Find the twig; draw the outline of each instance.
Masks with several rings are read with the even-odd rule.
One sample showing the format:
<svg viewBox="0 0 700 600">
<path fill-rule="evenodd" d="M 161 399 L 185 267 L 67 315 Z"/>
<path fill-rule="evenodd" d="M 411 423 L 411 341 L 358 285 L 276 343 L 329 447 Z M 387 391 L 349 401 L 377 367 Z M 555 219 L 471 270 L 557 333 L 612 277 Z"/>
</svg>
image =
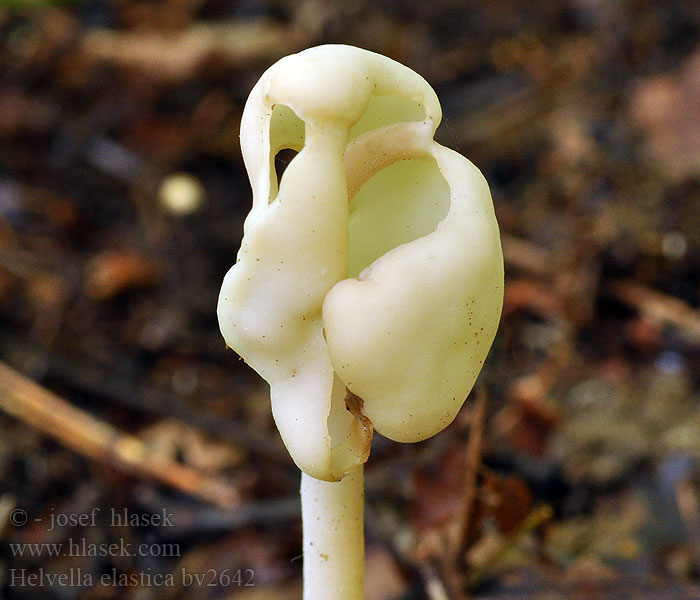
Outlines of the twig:
<svg viewBox="0 0 700 600">
<path fill-rule="evenodd" d="M 469 116 L 453 120 L 452 127 L 462 145 L 476 145 L 503 135 L 510 131 L 517 131 L 527 124 L 547 113 L 547 100 L 542 92 L 532 87 L 514 86 L 507 77 L 500 76 L 492 78 L 478 88 L 471 86 L 463 90 L 477 99 L 478 104 L 465 113 Z"/>
<path fill-rule="evenodd" d="M 452 548 L 451 557 L 452 563 L 458 570 L 462 565 L 463 558 L 468 549 L 470 532 L 472 526 L 474 507 L 477 495 L 477 479 L 482 457 L 484 427 L 486 408 L 486 389 L 480 385 L 475 392 L 475 397 L 471 413 L 471 422 L 469 439 L 466 451 L 466 478 L 464 496 L 461 513 L 457 516 L 456 525 L 457 537 Z"/>
<path fill-rule="evenodd" d="M 700 311 L 694 309 L 687 303 L 677 298 L 659 292 L 631 279 L 612 280 L 604 287 L 603 292 L 654 320 L 662 324 L 676 327 L 685 333 L 692 342 L 700 344 Z M 526 240 L 503 233 L 502 238 L 504 260 L 508 266 L 520 269 L 538 277 L 551 278 L 554 274 L 551 268 L 554 262 L 546 249 Z"/>
<path fill-rule="evenodd" d="M 502 233 L 501 238 L 505 263 L 510 267 L 517 268 L 536 276 L 547 276 L 552 274 L 552 269 L 553 263 L 548 251 L 544 248 L 527 240 L 506 233 Z"/>
<path fill-rule="evenodd" d="M 661 293 L 651 289 L 633 280 L 617 280 L 610 283 L 607 287 L 607 291 L 614 297 L 620 301 L 635 308 L 640 312 L 658 322 L 675 326 L 682 330 L 696 343 L 700 343 L 700 311 L 696 310 L 681 300 Z"/>
<path fill-rule="evenodd" d="M 58 396 L 0 362 L 0 408 L 9 414 L 47 434 L 65 446 L 93 460 L 107 464 L 125 472 L 154 479 L 173 488 L 219 506 L 234 506 L 238 501 L 238 495 L 231 487 L 196 470 L 170 461 L 152 453 L 146 444 L 136 437 L 127 434 L 73 406 Z"/>
<path fill-rule="evenodd" d="M 471 574 L 467 580 L 467 584 L 470 589 L 475 588 L 488 574 L 493 565 L 499 561 L 514 545 L 523 535 L 535 529 L 552 518 L 553 514 L 552 508 L 547 505 L 534 508 L 531 512 L 522 522 L 515 531 L 510 534 L 482 566 Z"/>
<path fill-rule="evenodd" d="M 121 407 L 137 411 L 148 416 L 160 417 L 165 416 L 181 420 L 193 426 L 228 440 L 254 453 L 279 462 L 289 462 L 289 455 L 278 436 L 270 436 L 239 421 L 218 418 L 193 409 L 179 399 L 156 387 L 142 384 L 138 386 L 126 378 L 120 377 L 121 372 L 104 368 L 95 362 L 68 358 L 64 355 L 55 354 L 28 344 L 17 338 L 0 337 L 0 351 L 6 355 L 19 349 L 21 354 L 32 356 L 39 355 L 45 361 L 48 376 L 55 378 L 74 390 L 93 395 Z"/>
<path fill-rule="evenodd" d="M 448 593 L 444 583 L 435 569 L 428 564 L 419 565 L 419 570 L 424 583 L 426 594 L 429 600 L 453 600 Z"/>
<path fill-rule="evenodd" d="M 173 527 L 163 528 L 156 533 L 160 540 L 180 540 L 200 536 L 216 536 L 254 525 L 268 527 L 283 527 L 291 522 L 299 521 L 301 513 L 300 506 L 300 498 L 298 492 L 285 496 L 261 500 L 252 500 L 239 506 L 234 510 L 204 505 L 193 508 L 191 501 L 175 499 L 150 485 L 145 484 L 136 486 L 132 495 L 136 502 L 142 507 L 155 513 L 165 508 L 177 515 L 177 519 L 173 521 Z"/>
<path fill-rule="evenodd" d="M 208 56 L 215 55 L 237 65 L 261 58 L 266 59 L 289 52 L 293 37 L 288 29 L 264 20 L 218 24 L 195 24 L 181 31 L 167 33 L 142 29 L 124 32 L 98 28 L 87 31 L 83 41 L 83 51 L 88 57 L 142 69 L 161 79 L 179 81 L 192 76 L 198 67 Z"/>
</svg>

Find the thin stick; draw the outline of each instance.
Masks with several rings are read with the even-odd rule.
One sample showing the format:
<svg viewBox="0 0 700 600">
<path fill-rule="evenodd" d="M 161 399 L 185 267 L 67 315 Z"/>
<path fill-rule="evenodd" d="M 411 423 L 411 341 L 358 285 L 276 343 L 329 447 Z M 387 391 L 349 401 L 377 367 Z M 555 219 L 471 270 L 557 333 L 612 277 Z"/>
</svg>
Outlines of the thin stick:
<svg viewBox="0 0 700 600">
<path fill-rule="evenodd" d="M 516 543 L 522 536 L 536 529 L 545 522 L 551 520 L 553 513 L 551 507 L 546 505 L 534 508 L 531 512 L 521 523 L 516 530 L 506 537 L 503 542 L 482 566 L 471 574 L 467 580 L 467 584 L 470 589 L 475 588 L 488 574 L 490 570 Z"/>
<path fill-rule="evenodd" d="M 603 291 L 610 296 L 627 305 L 634 308 L 646 316 L 662 324 L 676 327 L 682 331 L 695 343 L 700 343 L 700 312 L 682 300 L 657 291 L 631 279 L 619 279 L 609 282 Z M 536 244 L 504 233 L 502 237 L 504 257 L 507 266 L 523 270 L 535 276 L 550 279 L 554 275 L 550 265 L 555 264 L 547 250 Z"/>
<path fill-rule="evenodd" d="M 48 435 L 66 447 L 93 460 L 106 464 L 125 472 L 156 480 L 178 490 L 213 504 L 230 507 L 238 503 L 238 495 L 231 487 L 196 470 L 173 462 L 153 453 L 139 438 L 127 434 L 73 406 L 52 392 L 32 381 L 0 361 L 0 408 L 12 416 Z"/>
<path fill-rule="evenodd" d="M 80 390 L 105 401 L 150 417 L 170 417 L 187 423 L 196 428 L 213 434 L 217 437 L 225 439 L 256 454 L 267 457 L 277 462 L 289 462 L 289 455 L 279 437 L 269 435 L 239 421 L 215 417 L 189 407 L 186 403 L 157 387 L 120 381 L 113 372 L 93 361 L 71 358 L 38 348 L 14 336 L 1 336 L 0 341 L 0 353 L 11 354 L 12 350 L 20 349 L 21 354 L 40 354 L 46 361 L 47 373 L 51 378 L 67 384 L 72 389 Z"/>
<path fill-rule="evenodd" d="M 648 317 L 664 324 L 669 324 L 677 327 L 686 333 L 696 343 L 700 342 L 700 313 L 682 300 L 660 293 L 632 280 L 615 280 L 608 287 L 608 291 L 617 299 L 635 308 Z"/>
<path fill-rule="evenodd" d="M 457 520 L 457 533 L 458 537 L 455 541 L 452 557 L 453 563 L 458 569 L 462 566 L 463 557 L 468 549 L 469 538 L 473 517 L 473 512 L 477 494 L 477 476 L 481 465 L 486 404 L 486 392 L 484 386 L 479 386 L 475 391 L 475 397 L 471 413 L 471 422 L 469 439 L 466 451 L 466 477 L 464 499 L 461 512 Z"/>
<path fill-rule="evenodd" d="M 553 263 L 549 254 L 546 249 L 529 241 L 506 233 L 502 233 L 501 237 L 504 260 L 509 267 L 513 267 L 541 277 L 545 277 L 552 274 L 552 267 Z"/>
<path fill-rule="evenodd" d="M 417 565 L 424 582 L 425 591 L 429 600 L 454 600 L 450 596 L 443 581 L 440 577 L 435 568 L 428 564 Z"/>
</svg>

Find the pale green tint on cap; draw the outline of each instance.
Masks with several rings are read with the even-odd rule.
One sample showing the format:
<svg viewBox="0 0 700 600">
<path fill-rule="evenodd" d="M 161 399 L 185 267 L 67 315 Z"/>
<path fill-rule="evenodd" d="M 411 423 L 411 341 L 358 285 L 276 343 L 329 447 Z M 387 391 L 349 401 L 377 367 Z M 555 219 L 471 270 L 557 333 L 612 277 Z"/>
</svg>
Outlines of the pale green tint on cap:
<svg viewBox="0 0 700 600">
<path fill-rule="evenodd" d="M 273 416 L 292 458 L 305 473 L 322 480 L 337 480 L 368 458 L 372 429 L 396 441 L 418 441 L 437 433 L 452 421 L 475 382 L 499 325 L 503 294 L 503 264 L 499 234 L 488 187 L 481 173 L 466 159 L 432 140 L 442 114 L 435 93 L 419 75 L 391 59 L 357 48 L 333 45 L 317 47 L 282 59 L 266 71 L 251 93 L 242 117 L 241 144 L 253 191 L 253 207 L 247 218 L 238 261 L 225 277 L 217 309 L 225 342 L 270 383 Z M 285 147 L 299 152 L 286 167 L 278 188 L 274 156 Z M 354 416 L 346 408 L 347 389 L 353 393 Z"/>
</svg>

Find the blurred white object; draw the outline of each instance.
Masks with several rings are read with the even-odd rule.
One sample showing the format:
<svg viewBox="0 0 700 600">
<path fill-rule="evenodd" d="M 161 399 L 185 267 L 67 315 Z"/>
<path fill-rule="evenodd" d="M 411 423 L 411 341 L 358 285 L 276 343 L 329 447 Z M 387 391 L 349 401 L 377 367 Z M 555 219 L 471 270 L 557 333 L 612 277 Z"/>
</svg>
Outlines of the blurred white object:
<svg viewBox="0 0 700 600">
<path fill-rule="evenodd" d="M 201 209 L 206 196 L 204 188 L 197 178 L 187 173 L 176 173 L 168 176 L 163 180 L 158 191 L 158 198 L 162 206 L 170 213 L 176 216 L 185 216 L 196 212 Z"/>
</svg>

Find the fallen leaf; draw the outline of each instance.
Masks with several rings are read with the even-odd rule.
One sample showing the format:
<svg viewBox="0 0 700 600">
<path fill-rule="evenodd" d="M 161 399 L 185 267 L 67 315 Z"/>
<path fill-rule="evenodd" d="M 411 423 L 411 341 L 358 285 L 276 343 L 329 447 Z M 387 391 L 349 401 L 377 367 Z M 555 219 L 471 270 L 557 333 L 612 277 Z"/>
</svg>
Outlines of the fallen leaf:
<svg viewBox="0 0 700 600">
<path fill-rule="evenodd" d="M 647 78 L 641 81 L 632 96 L 629 108 L 630 119 L 644 132 L 646 138 L 645 148 L 648 154 L 669 177 L 673 181 L 680 181 L 686 178 L 700 175 L 700 51 L 696 51 L 676 73 L 659 75 Z"/>
<path fill-rule="evenodd" d="M 88 264 L 85 285 L 86 294 L 97 300 L 106 300 L 125 292 L 152 287 L 160 280 L 160 274 L 155 263 L 142 255 L 129 251 L 105 251 L 92 259 Z"/>
</svg>

